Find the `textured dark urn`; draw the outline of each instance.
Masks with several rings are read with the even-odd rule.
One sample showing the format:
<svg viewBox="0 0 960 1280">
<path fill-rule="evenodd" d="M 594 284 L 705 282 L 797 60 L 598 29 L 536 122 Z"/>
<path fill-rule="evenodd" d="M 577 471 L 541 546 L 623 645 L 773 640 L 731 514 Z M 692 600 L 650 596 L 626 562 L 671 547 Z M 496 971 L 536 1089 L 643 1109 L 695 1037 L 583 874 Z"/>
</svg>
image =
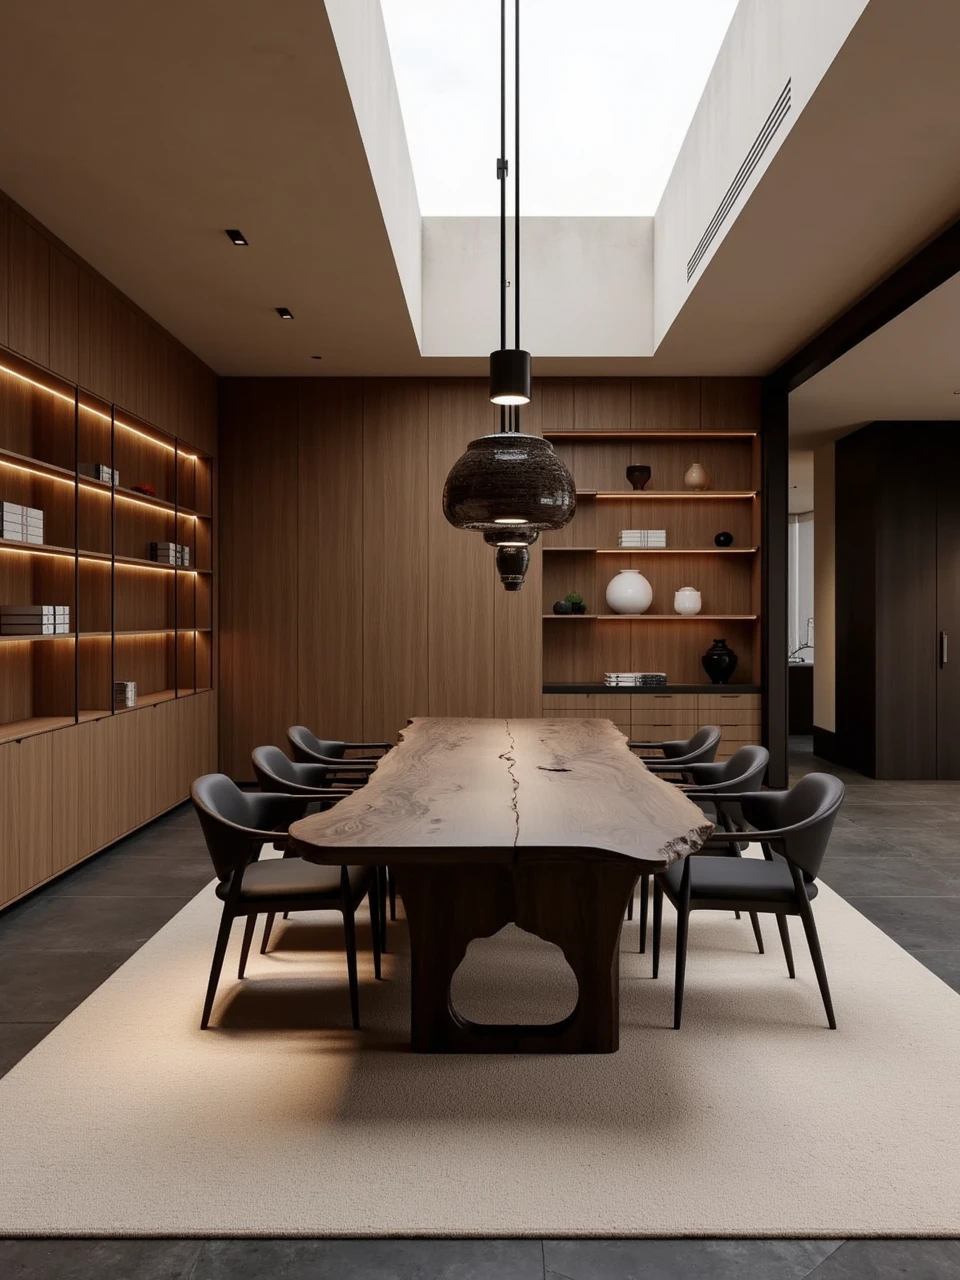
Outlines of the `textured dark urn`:
<svg viewBox="0 0 960 1280">
<path fill-rule="evenodd" d="M 714 684 L 727 684 L 734 673 L 738 664 L 738 655 L 726 643 L 725 638 L 714 639 L 713 645 L 703 655 L 701 661 L 704 669 Z"/>
<path fill-rule="evenodd" d="M 643 490 L 650 479 L 652 474 L 650 466 L 635 464 L 626 467 L 626 477 L 631 484 L 634 490 L 639 491 Z"/>
<path fill-rule="evenodd" d="M 449 472 L 443 491 L 443 511 L 449 522 L 457 527 L 487 533 L 509 534 L 512 522 L 523 531 L 557 529 L 567 524 L 576 511 L 575 485 L 568 470 L 556 455 L 551 444 L 539 437 L 520 433 L 499 433 L 475 439 Z"/>
</svg>

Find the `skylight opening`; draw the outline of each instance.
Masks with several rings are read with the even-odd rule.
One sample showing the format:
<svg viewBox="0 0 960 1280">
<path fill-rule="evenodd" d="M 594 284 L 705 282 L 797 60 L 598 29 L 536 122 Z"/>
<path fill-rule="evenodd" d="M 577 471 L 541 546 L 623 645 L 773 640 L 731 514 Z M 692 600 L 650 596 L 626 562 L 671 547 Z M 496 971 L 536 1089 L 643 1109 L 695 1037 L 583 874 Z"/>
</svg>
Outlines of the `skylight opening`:
<svg viewBox="0 0 960 1280">
<path fill-rule="evenodd" d="M 654 214 L 738 2 L 732 0 L 521 0 L 523 215 L 528 216 L 637 216 Z M 499 131 L 499 0 L 381 0 L 422 215 L 497 215 L 499 198 L 496 173 Z"/>
</svg>

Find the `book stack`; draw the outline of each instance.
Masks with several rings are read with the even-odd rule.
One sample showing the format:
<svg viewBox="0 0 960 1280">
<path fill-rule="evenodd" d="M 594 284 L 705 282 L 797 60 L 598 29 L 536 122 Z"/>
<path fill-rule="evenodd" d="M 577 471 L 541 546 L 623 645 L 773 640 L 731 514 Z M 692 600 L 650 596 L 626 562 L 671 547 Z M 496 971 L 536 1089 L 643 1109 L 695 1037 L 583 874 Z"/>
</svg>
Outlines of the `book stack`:
<svg viewBox="0 0 960 1280">
<path fill-rule="evenodd" d="M 150 542 L 150 559 L 159 563 L 181 567 L 187 567 L 190 563 L 190 551 L 189 547 L 169 541 Z"/>
<path fill-rule="evenodd" d="M 0 605 L 0 634 L 7 636 L 32 636 L 65 635 L 70 633 L 70 607 L 65 605 L 34 605 Z"/>
<path fill-rule="evenodd" d="M 113 685 L 113 703 L 115 709 L 122 709 L 136 707 L 137 701 L 137 684 L 133 681 L 115 681 Z"/>
<path fill-rule="evenodd" d="M 101 463 L 80 463 L 79 468 L 80 473 L 107 484 L 115 486 L 119 485 L 119 472 Z"/>
<path fill-rule="evenodd" d="M 666 530 L 621 530 L 619 536 L 619 545 L 621 549 L 635 549 L 640 550 L 666 548 Z"/>
<path fill-rule="evenodd" d="M 0 523 L 2 523 L 2 537 L 6 539 L 37 544 L 42 544 L 44 540 L 44 514 L 42 510 L 15 503 L 0 501 Z"/>
<path fill-rule="evenodd" d="M 604 684 L 609 687 L 641 688 L 666 686 L 667 680 L 666 673 L 632 673 L 605 673 Z"/>
</svg>

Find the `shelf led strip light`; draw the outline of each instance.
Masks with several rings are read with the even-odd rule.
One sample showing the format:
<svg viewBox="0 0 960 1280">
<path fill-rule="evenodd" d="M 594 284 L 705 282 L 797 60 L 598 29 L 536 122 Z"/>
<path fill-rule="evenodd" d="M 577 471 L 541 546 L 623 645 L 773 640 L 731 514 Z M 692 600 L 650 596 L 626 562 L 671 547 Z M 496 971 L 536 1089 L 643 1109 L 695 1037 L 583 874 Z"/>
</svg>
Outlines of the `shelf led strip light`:
<svg viewBox="0 0 960 1280">
<path fill-rule="evenodd" d="M 108 422 L 112 421 L 118 426 L 156 445 L 180 456 L 191 459 L 195 464 L 198 460 L 198 455 L 184 451 L 130 425 L 83 403 L 78 399 L 35 380 L 5 365 L 0 364 L 0 371 L 49 394 L 73 406 L 78 405 L 79 409 Z"/>
</svg>

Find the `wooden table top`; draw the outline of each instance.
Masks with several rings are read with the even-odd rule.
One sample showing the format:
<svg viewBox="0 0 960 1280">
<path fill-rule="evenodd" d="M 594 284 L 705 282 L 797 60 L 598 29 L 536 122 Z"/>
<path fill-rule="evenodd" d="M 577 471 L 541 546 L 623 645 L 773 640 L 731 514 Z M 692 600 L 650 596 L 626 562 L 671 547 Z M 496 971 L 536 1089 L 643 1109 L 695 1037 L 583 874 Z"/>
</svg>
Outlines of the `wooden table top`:
<svg viewBox="0 0 960 1280">
<path fill-rule="evenodd" d="M 713 827 L 700 809 L 670 784 L 650 772 L 628 748 L 626 739 L 609 720 L 417 718 L 403 731 L 400 743 L 384 757 L 367 784 L 324 813 L 309 816 L 291 825 L 290 834 L 303 857 L 321 863 L 519 861 L 563 854 L 591 858 L 628 857 L 654 872 L 702 846 Z M 468 849 L 483 855 L 465 858 Z"/>
</svg>

